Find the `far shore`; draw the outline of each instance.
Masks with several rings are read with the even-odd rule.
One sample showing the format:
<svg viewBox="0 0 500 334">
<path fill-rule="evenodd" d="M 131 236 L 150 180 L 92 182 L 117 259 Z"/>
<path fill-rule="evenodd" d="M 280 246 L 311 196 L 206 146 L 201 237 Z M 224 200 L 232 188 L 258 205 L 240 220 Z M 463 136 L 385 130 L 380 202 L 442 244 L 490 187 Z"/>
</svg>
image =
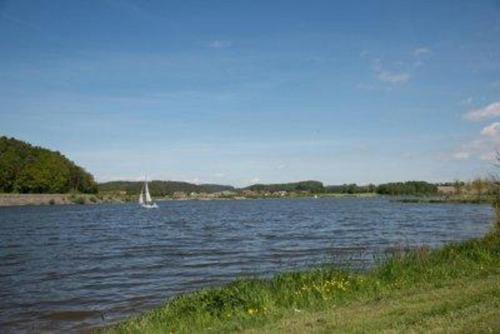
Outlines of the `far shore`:
<svg viewBox="0 0 500 334">
<path fill-rule="evenodd" d="M 21 206 L 60 205 L 89 205 L 111 203 L 128 203 L 137 201 L 137 196 L 120 193 L 110 193 L 89 194 L 70 193 L 68 194 L 28 194 L 0 193 L 0 207 Z M 155 197 L 154 201 L 209 201 L 232 200 L 252 200 L 263 199 L 267 200 L 286 199 L 319 198 L 368 198 L 389 195 L 379 195 L 375 193 L 360 193 L 356 194 L 338 193 L 332 193 L 314 194 L 312 193 L 292 194 L 285 196 L 267 196 L 263 194 L 251 196 L 246 196 L 239 194 L 228 196 L 223 195 L 220 193 L 212 194 L 197 194 L 194 196 L 173 196 Z M 395 201 L 403 203 L 414 203 L 427 204 L 432 203 L 479 204 L 489 204 L 492 200 L 491 196 L 481 196 L 483 197 L 458 195 L 453 196 L 445 195 L 440 195 L 436 196 L 390 196 Z"/>
<path fill-rule="evenodd" d="M 49 205 L 59 205 L 82 204 L 118 203 L 122 203 L 126 201 L 115 196 L 87 194 L 0 194 L 0 207 L 14 206 Z"/>
<path fill-rule="evenodd" d="M 0 207 L 19 206 L 65 205 L 79 204 L 82 205 L 89 205 L 111 203 L 127 203 L 136 201 L 136 196 L 112 193 L 94 194 L 80 194 L 76 193 L 72 194 L 24 194 L 4 193 L 0 195 Z M 212 196 L 178 197 L 171 196 L 159 197 L 154 198 L 155 201 L 202 201 L 225 200 L 241 200 L 264 199 L 289 199 L 310 198 L 339 197 L 356 197 L 356 198 L 377 196 L 374 194 L 302 194 L 299 196 L 292 196 L 280 197 L 272 196 Z"/>
</svg>

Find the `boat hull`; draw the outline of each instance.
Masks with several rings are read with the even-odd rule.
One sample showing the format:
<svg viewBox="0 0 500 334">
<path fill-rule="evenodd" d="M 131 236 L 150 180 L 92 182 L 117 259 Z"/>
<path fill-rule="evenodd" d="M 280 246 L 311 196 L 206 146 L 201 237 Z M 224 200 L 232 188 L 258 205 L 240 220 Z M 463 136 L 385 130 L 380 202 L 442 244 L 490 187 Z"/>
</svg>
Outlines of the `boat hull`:
<svg viewBox="0 0 500 334">
<path fill-rule="evenodd" d="M 150 209 L 158 208 L 158 205 L 155 203 L 151 203 L 153 204 L 141 204 L 140 203 L 141 207 L 145 208 Z"/>
</svg>

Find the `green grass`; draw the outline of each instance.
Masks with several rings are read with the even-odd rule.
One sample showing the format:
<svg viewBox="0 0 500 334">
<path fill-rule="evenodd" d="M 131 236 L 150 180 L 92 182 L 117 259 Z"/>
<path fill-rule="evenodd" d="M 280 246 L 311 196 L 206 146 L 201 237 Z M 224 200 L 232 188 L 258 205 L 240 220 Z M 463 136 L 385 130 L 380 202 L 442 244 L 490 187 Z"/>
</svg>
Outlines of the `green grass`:
<svg viewBox="0 0 500 334">
<path fill-rule="evenodd" d="M 449 196 L 443 195 L 438 196 L 432 196 L 410 197 L 396 198 L 395 201 L 405 203 L 414 203 L 437 204 L 444 203 L 467 204 L 492 204 L 495 199 L 494 195 L 483 195 L 479 197 L 476 195 L 453 195 Z"/>
<path fill-rule="evenodd" d="M 330 268 L 322 268 L 308 271 L 282 274 L 270 280 L 240 280 L 221 288 L 213 288 L 178 297 L 153 311 L 102 330 L 108 333 L 187 333 L 199 332 L 220 333 L 238 331 L 259 332 L 320 332 L 429 332 L 486 332 L 500 328 L 500 232 L 497 228 L 483 238 L 449 246 L 433 251 L 423 248 L 404 254 L 395 255 L 384 264 L 365 274 L 345 272 Z"/>
<path fill-rule="evenodd" d="M 399 332 L 403 333 L 414 332 L 441 332 L 445 333 L 456 332 L 470 333 L 499 331 L 500 325 L 500 276 L 493 274 L 483 278 L 464 278 L 447 281 L 440 287 L 420 287 L 395 291 L 385 294 L 371 300 L 359 300 L 343 305 L 326 308 L 320 311 L 308 311 L 291 313 L 276 321 L 268 323 L 259 328 L 248 329 L 243 332 L 250 333 L 347 333 Z"/>
<path fill-rule="evenodd" d="M 73 204 L 77 204 L 82 205 L 86 204 L 86 199 L 84 195 L 79 195 L 71 194 L 69 198 L 69 199 Z"/>
</svg>

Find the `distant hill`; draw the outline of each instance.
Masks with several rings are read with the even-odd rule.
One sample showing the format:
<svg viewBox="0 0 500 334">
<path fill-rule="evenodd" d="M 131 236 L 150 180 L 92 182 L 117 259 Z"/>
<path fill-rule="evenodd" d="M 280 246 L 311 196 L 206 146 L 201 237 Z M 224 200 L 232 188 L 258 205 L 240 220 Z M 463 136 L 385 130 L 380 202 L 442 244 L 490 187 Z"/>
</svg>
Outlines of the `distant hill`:
<svg viewBox="0 0 500 334">
<path fill-rule="evenodd" d="M 85 193 L 93 193 L 97 192 L 97 186 L 92 175 L 60 153 L 55 151 L 39 147 L 33 146 L 26 142 L 3 136 L 0 139 L 0 192 L 9 193 L 13 192 L 18 193 L 66 193 L 71 191 L 75 191 Z"/>
<path fill-rule="evenodd" d="M 148 183 L 150 191 L 153 196 L 160 196 L 171 195 L 175 192 L 182 192 L 189 193 L 193 192 L 200 193 L 214 193 L 228 190 L 232 191 L 236 189 L 231 186 L 212 184 L 205 184 L 197 185 L 186 182 L 172 181 L 162 181 L 154 180 Z M 110 181 L 112 182 L 101 183 L 97 185 L 100 192 L 111 192 L 122 191 L 128 194 L 139 194 L 144 183 L 140 181 Z"/>
<path fill-rule="evenodd" d="M 290 183 L 274 184 L 256 184 L 249 186 L 243 189 L 261 192 L 269 191 L 267 192 L 286 191 L 308 191 L 312 193 L 321 193 L 325 191 L 325 189 L 322 182 L 312 180 L 304 181 Z"/>
<path fill-rule="evenodd" d="M 343 193 L 347 194 L 368 193 L 376 193 L 384 195 L 430 195 L 437 194 L 437 186 L 433 184 L 422 181 L 413 181 L 389 183 L 377 185 L 372 184 L 361 186 L 354 184 L 332 185 L 324 186 L 322 182 L 312 180 L 288 183 L 270 184 L 256 184 L 241 188 L 236 188 L 228 185 L 208 184 L 195 185 L 187 182 L 171 181 L 163 181 L 155 180 L 149 182 L 150 193 L 155 196 L 171 196 L 176 192 L 193 193 L 213 193 L 225 191 L 229 191 L 240 192 L 246 190 L 250 190 L 259 193 L 284 191 L 291 192 L 307 192 L 315 194 L 324 193 Z M 98 184 L 99 192 L 124 192 L 130 195 L 138 195 L 144 183 L 140 181 L 112 181 Z"/>
</svg>

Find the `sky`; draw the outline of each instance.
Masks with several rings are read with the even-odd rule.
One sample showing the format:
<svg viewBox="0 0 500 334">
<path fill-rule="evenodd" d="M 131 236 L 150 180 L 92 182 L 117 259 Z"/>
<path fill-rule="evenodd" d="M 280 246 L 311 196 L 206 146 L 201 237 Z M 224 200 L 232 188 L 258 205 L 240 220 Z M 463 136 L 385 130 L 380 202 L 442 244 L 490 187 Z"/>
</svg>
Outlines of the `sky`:
<svg viewBox="0 0 500 334">
<path fill-rule="evenodd" d="M 500 1 L 176 1 L 130 0 L 50 1 L 0 0 L 0 134 L 59 151 L 92 173 L 98 181 L 137 180 L 147 174 L 148 178 L 241 186 L 257 183 L 272 183 L 314 179 L 329 184 L 356 183 L 361 184 L 411 180 L 438 182 L 469 179 L 492 174 L 496 148 L 500 143 Z"/>
</svg>

